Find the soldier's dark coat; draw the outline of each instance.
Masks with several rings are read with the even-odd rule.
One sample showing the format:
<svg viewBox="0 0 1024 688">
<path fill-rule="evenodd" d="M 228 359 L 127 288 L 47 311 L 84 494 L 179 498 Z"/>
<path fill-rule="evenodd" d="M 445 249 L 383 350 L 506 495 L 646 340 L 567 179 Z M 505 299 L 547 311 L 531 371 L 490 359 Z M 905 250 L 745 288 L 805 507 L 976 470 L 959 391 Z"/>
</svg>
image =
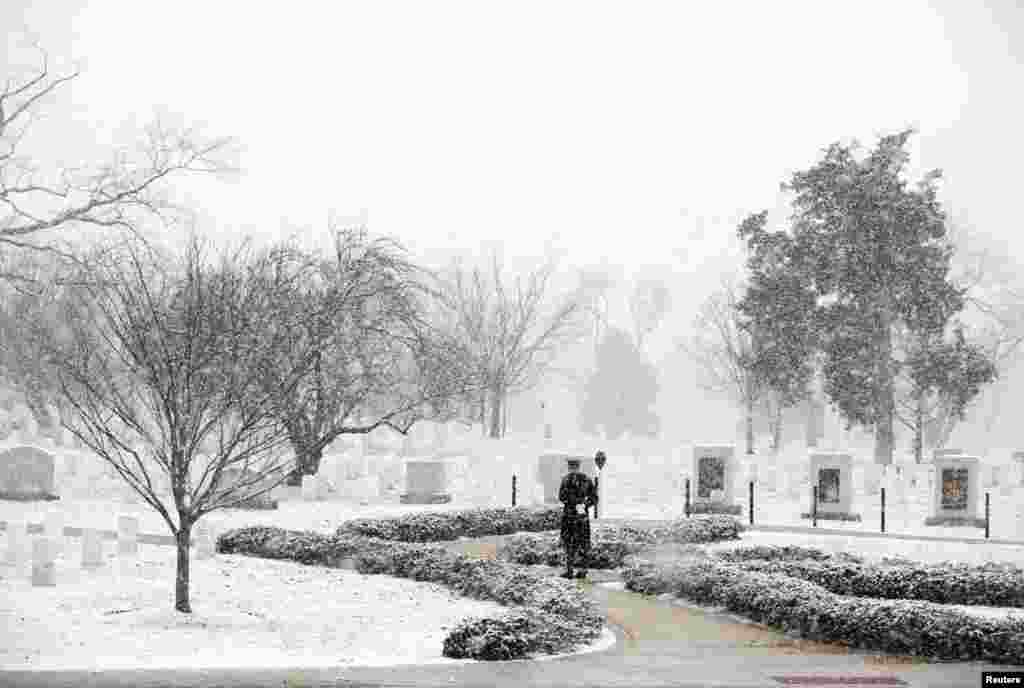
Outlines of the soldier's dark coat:
<svg viewBox="0 0 1024 688">
<path fill-rule="evenodd" d="M 568 549 L 573 563 L 581 563 L 585 566 L 585 558 L 589 553 L 591 545 L 590 527 L 588 514 L 576 514 L 576 504 L 584 504 L 592 509 L 597 504 L 598 498 L 594 481 L 582 472 L 568 473 L 561 481 L 559 492 L 559 500 L 564 504 L 561 525 L 561 545 Z"/>
</svg>

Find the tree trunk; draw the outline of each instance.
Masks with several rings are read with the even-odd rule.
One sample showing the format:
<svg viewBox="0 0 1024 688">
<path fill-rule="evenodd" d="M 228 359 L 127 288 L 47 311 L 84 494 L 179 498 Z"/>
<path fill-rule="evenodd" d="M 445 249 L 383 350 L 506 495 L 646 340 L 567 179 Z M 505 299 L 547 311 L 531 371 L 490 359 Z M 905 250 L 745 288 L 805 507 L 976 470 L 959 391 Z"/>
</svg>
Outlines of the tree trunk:
<svg viewBox="0 0 1024 688">
<path fill-rule="evenodd" d="M 510 413 L 508 400 L 507 397 L 503 399 L 502 424 L 501 433 L 503 438 L 507 434 L 508 422 Z"/>
<path fill-rule="evenodd" d="M 190 563 L 189 552 L 191 524 L 184 521 L 179 528 L 176 538 L 177 559 L 176 566 L 175 599 L 175 610 L 184 613 L 191 613 L 189 594 L 190 576 Z"/>
<path fill-rule="evenodd" d="M 310 450 L 302 449 L 292 444 L 296 454 L 296 464 L 287 480 L 287 485 L 292 486 L 300 486 L 302 482 L 302 477 L 315 475 L 318 473 L 323 453 L 323 449 Z"/>
<path fill-rule="evenodd" d="M 771 439 L 773 452 L 778 452 L 781 446 L 783 419 L 783 407 L 781 403 L 777 403 L 774 409 L 773 420 L 772 437 Z"/>
<path fill-rule="evenodd" d="M 877 375 L 876 402 L 877 417 L 875 431 L 875 464 L 888 465 L 893 464 L 895 399 L 894 380 L 891 369 L 892 351 L 891 317 L 886 305 L 879 309 L 879 328 L 876 334 Z"/>
<path fill-rule="evenodd" d="M 746 403 L 745 416 L 745 433 L 746 455 L 754 455 L 754 404 L 752 398 L 748 397 Z"/>
<path fill-rule="evenodd" d="M 497 386 L 492 389 L 491 399 L 490 438 L 501 438 L 502 401 L 501 388 Z"/>
<path fill-rule="evenodd" d="M 914 451 L 915 463 L 920 464 L 923 458 L 923 447 L 925 418 L 924 407 L 924 394 L 918 396 L 915 412 L 914 435 Z"/>
</svg>

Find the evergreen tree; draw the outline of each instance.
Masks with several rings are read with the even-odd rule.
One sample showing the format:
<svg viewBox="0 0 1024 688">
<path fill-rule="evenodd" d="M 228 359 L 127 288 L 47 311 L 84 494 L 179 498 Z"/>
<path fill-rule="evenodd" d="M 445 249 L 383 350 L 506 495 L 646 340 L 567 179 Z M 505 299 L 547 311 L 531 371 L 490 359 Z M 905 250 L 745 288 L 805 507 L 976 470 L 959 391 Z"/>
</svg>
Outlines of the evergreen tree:
<svg viewBox="0 0 1024 688">
<path fill-rule="evenodd" d="M 659 387 L 655 368 L 636 346 L 627 333 L 621 329 L 610 328 L 599 346 L 596 369 L 586 384 L 581 412 L 581 427 L 584 432 L 592 432 L 599 426 L 603 426 L 610 439 L 616 439 L 626 432 L 637 435 L 656 437 L 660 430 L 658 417 L 652 408 L 656 401 Z"/>
</svg>

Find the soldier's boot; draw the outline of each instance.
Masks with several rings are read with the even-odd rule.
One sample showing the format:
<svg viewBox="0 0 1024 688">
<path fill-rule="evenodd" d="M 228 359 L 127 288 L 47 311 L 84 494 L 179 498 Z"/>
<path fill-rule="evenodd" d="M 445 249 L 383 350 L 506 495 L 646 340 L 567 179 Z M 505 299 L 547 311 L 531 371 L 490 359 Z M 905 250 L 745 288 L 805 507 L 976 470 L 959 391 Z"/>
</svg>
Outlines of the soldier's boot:
<svg viewBox="0 0 1024 688">
<path fill-rule="evenodd" d="M 566 554 L 566 571 L 560 576 L 564 578 L 569 579 L 574 577 L 573 573 L 572 562 L 572 558 L 571 551 L 567 549 Z"/>
</svg>

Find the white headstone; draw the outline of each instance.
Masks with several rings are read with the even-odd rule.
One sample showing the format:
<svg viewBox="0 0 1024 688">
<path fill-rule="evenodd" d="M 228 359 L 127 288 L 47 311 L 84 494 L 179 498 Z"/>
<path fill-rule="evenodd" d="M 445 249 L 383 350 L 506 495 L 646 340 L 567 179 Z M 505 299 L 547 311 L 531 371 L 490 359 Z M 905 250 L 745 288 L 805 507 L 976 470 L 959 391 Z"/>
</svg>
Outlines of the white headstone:
<svg viewBox="0 0 1024 688">
<path fill-rule="evenodd" d="M 64 513 L 57 511 L 47 512 L 44 518 L 44 533 L 46 537 L 52 539 L 57 556 L 64 552 Z"/>
<path fill-rule="evenodd" d="M 301 494 L 303 501 L 315 501 L 318 496 L 318 488 L 316 476 L 302 475 Z"/>
<path fill-rule="evenodd" d="M 28 560 L 30 542 L 27 531 L 27 523 L 23 521 L 8 521 L 6 525 L 7 547 L 5 558 L 5 564 L 10 566 L 19 567 L 23 567 Z"/>
<path fill-rule="evenodd" d="M 91 528 L 87 528 L 82 530 L 82 567 L 89 569 L 101 567 L 104 563 L 102 534 L 100 530 Z"/>
<path fill-rule="evenodd" d="M 195 555 L 198 560 L 205 560 L 211 558 L 215 555 L 215 536 L 212 528 L 208 524 L 200 523 L 196 527 L 192 535 L 195 548 Z"/>
<path fill-rule="evenodd" d="M 33 542 L 32 553 L 32 572 L 31 581 L 33 586 L 56 586 L 56 564 L 57 548 L 53 538 L 45 537 L 37 537 Z"/>
<path fill-rule="evenodd" d="M 139 521 L 137 517 L 121 515 L 118 519 L 118 556 L 136 556 L 138 553 L 138 543 Z"/>
</svg>

